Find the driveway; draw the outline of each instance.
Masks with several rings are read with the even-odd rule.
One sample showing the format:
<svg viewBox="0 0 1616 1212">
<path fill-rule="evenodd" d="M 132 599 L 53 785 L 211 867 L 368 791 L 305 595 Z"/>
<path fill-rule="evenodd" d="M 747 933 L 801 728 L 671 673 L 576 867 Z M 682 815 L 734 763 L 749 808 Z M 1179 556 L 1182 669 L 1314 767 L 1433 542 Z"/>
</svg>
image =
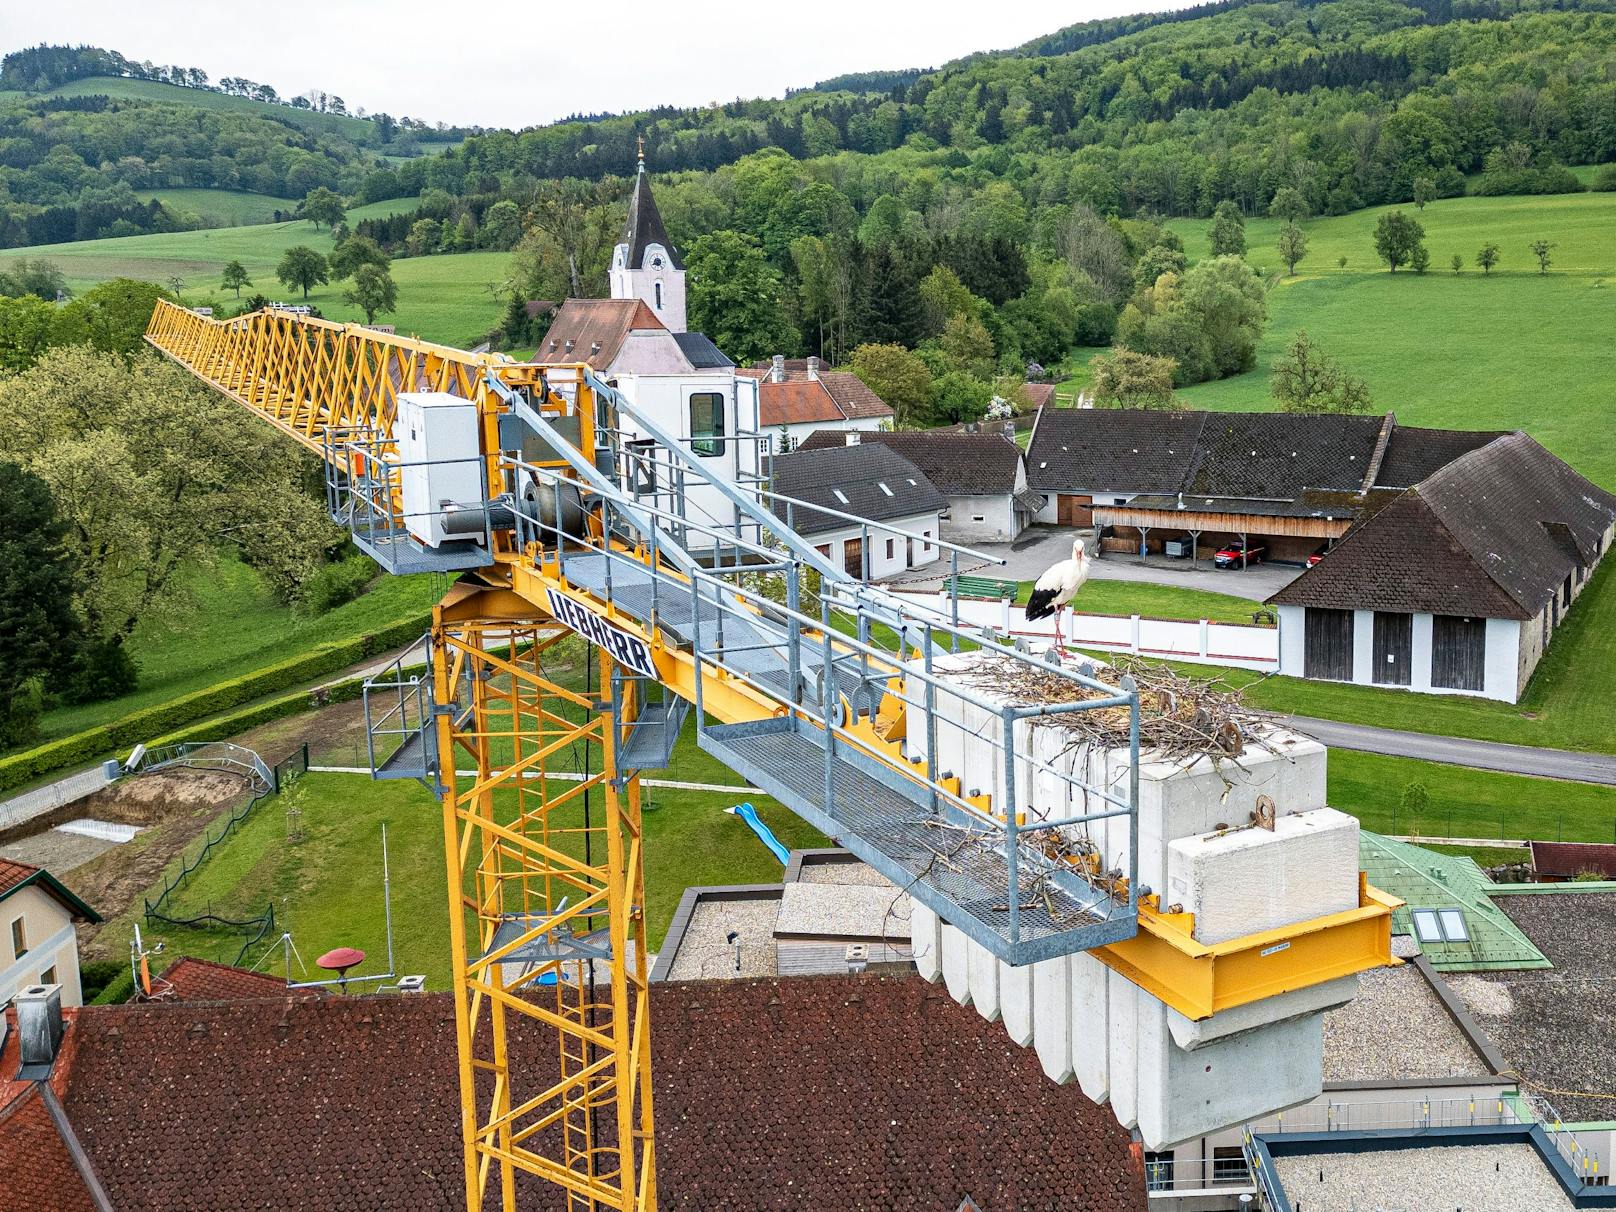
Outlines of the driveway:
<svg viewBox="0 0 1616 1212">
<path fill-rule="evenodd" d="M 1142 564 L 1137 556 L 1108 553 L 1102 558 L 1091 559 L 1092 578 L 1148 583 L 1222 593 L 1261 602 L 1302 574 L 1303 569 L 1282 565 L 1261 565 L 1244 570 L 1218 571 L 1202 560 L 1192 569 L 1188 561 L 1150 555 Z M 1069 558 L 1073 532 L 1070 528 L 1036 526 L 1028 528 L 1013 544 L 968 544 L 980 553 L 1005 560 L 1003 567 L 961 556 L 959 566 L 962 576 L 971 574 L 1017 581 L 1034 580 L 1053 563 Z M 890 579 L 885 583 L 914 588 L 939 589 L 951 570 L 946 551 L 942 560 Z"/>
</svg>

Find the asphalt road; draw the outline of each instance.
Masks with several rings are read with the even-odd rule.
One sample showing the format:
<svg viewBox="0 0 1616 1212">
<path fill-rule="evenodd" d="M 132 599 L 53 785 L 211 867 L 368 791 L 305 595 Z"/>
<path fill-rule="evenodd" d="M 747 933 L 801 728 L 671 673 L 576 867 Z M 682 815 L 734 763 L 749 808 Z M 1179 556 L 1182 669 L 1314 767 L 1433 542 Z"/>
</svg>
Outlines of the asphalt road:
<svg viewBox="0 0 1616 1212">
<path fill-rule="evenodd" d="M 1541 748 L 1406 731 L 1306 717 L 1289 717 L 1288 722 L 1298 730 L 1332 747 L 1467 766 L 1480 769 L 1616 786 L 1616 756 Z"/>
</svg>

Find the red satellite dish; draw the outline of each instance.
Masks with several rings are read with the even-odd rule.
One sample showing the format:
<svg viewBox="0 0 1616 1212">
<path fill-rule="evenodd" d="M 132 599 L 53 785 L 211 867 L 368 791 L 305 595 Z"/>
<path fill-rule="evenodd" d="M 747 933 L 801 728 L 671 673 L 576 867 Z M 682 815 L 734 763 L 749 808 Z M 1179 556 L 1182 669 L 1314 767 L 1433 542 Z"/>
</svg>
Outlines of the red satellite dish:
<svg viewBox="0 0 1616 1212">
<path fill-rule="evenodd" d="M 346 976 L 349 969 L 363 963 L 366 958 L 366 953 L 360 949 L 349 947 L 339 947 L 320 956 L 315 962 L 318 968 L 336 972 L 344 990 L 346 986 Z"/>
</svg>

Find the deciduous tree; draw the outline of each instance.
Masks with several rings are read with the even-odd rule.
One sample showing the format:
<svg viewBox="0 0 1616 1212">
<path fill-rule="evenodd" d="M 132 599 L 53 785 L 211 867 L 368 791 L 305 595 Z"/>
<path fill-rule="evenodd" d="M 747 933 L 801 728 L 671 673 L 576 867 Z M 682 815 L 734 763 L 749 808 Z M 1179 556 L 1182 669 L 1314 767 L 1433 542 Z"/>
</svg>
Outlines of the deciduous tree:
<svg viewBox="0 0 1616 1212">
<path fill-rule="evenodd" d="M 299 245 L 286 250 L 277 266 L 276 273 L 278 280 L 288 287 L 301 290 L 305 301 L 312 286 L 329 282 L 329 267 L 326 257 L 311 247 Z"/>
<path fill-rule="evenodd" d="M 1310 216 L 1310 208 L 1306 200 L 1298 190 L 1290 186 L 1284 186 L 1277 190 L 1270 204 L 1268 213 L 1272 217 L 1292 224 Z"/>
<path fill-rule="evenodd" d="M 375 264 L 367 262 L 360 265 L 353 271 L 353 286 L 344 293 L 344 300 L 364 312 L 367 324 L 374 324 L 377 314 L 395 312 L 397 304 L 397 287 L 387 270 Z"/>
<path fill-rule="evenodd" d="M 348 237 L 338 244 L 328 259 L 330 273 L 333 278 L 339 280 L 353 276 L 359 267 L 368 264 L 387 272 L 390 267 L 391 259 L 375 240 L 363 234 L 356 234 Z"/>
<path fill-rule="evenodd" d="M 1215 207 L 1210 233 L 1211 255 L 1215 257 L 1226 256 L 1243 256 L 1247 249 L 1244 219 L 1238 206 L 1232 201 L 1224 200 Z"/>
<path fill-rule="evenodd" d="M 686 254 L 686 269 L 690 290 L 690 327 L 708 334 L 722 350 L 742 364 L 773 355 L 795 345 L 798 338 L 783 308 L 780 273 L 768 263 L 757 240 L 739 231 L 723 230 L 694 241 Z"/>
<path fill-rule="evenodd" d="M 1498 264 L 1500 259 L 1500 246 L 1490 242 L 1483 245 L 1476 255 L 1476 264 L 1482 268 L 1485 277 L 1490 274 L 1490 270 Z"/>
<path fill-rule="evenodd" d="M 1546 274 L 1550 268 L 1551 260 L 1551 252 L 1557 245 L 1545 239 L 1539 239 L 1532 243 L 1531 250 L 1538 262 L 1541 274 Z"/>
<path fill-rule="evenodd" d="M 347 208 L 342 196 L 325 186 L 318 186 L 308 192 L 299 208 L 300 215 L 314 224 L 317 228 L 322 225 L 333 226 L 345 218 Z"/>
<path fill-rule="evenodd" d="M 1173 390 L 1176 362 L 1171 358 L 1145 354 L 1119 347 L 1112 354 L 1097 356 L 1090 361 L 1091 386 L 1098 402 L 1107 406 L 1161 410 L 1175 409 L 1181 406 Z"/>
<path fill-rule="evenodd" d="M 226 289 L 233 289 L 239 300 L 241 288 L 252 284 L 245 268 L 240 260 L 232 260 L 225 265 L 222 274 L 222 286 Z"/>
<path fill-rule="evenodd" d="M 899 425 L 913 425 L 929 401 L 933 378 L 931 372 L 920 358 L 899 344 L 865 344 L 854 349 L 849 366 L 859 379 L 895 411 Z"/>
<path fill-rule="evenodd" d="M 39 682 L 72 666 L 81 626 L 73 608 L 77 577 L 66 545 L 67 525 L 59 516 L 47 482 L 8 461 L 0 460 L 0 516 L 7 520 L 0 532 L 0 750 L 31 741 L 40 704 Z"/>
<path fill-rule="evenodd" d="M 1283 411 L 1296 413 L 1331 414 L 1350 414 L 1367 412 L 1371 406 L 1370 394 L 1364 381 L 1351 375 L 1313 343 L 1305 329 L 1298 331 L 1284 353 L 1271 367 L 1270 392 Z"/>
<path fill-rule="evenodd" d="M 1401 211 L 1389 211 L 1380 216 L 1375 231 L 1375 245 L 1379 257 L 1388 264 L 1391 272 L 1395 272 L 1400 265 L 1411 263 L 1415 249 L 1423 247 L 1424 230 L 1421 224 Z"/>
<path fill-rule="evenodd" d="M 1306 232 L 1293 221 L 1287 223 L 1281 230 L 1277 243 L 1278 250 L 1287 267 L 1288 274 L 1294 275 L 1296 266 L 1306 255 L 1308 247 L 1308 238 Z"/>
</svg>

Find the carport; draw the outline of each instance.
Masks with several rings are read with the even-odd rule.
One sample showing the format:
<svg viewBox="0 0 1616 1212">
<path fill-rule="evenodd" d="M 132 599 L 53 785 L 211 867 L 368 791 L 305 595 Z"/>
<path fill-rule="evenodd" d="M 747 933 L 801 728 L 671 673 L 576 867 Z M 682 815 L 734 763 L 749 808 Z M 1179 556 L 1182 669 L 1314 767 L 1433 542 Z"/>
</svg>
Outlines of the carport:
<svg viewBox="0 0 1616 1212">
<path fill-rule="evenodd" d="M 1164 494 L 1135 496 L 1125 505 L 1093 506 L 1095 526 L 1137 531 L 1139 537 L 1138 554 L 1143 563 L 1153 531 L 1161 532 L 1160 537 L 1187 535 L 1190 541 L 1190 567 L 1197 567 L 1202 536 L 1230 536 L 1247 545 L 1258 544 L 1269 547 L 1271 561 L 1305 564 L 1307 556 L 1322 542 L 1331 544 L 1350 528 L 1361 502 L 1350 493 L 1306 493 L 1298 500 L 1263 500 Z"/>
</svg>

